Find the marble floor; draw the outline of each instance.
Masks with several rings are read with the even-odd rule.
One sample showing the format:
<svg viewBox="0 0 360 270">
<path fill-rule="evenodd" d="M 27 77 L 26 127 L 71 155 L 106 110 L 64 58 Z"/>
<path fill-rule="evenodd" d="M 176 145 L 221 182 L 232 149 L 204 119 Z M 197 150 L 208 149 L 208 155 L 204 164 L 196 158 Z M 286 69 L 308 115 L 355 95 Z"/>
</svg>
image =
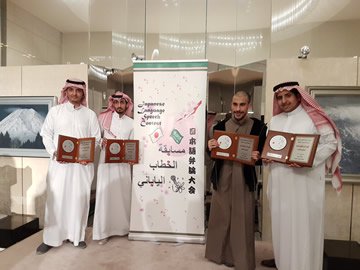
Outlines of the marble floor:
<svg viewBox="0 0 360 270">
<path fill-rule="evenodd" d="M 170 243 L 156 242 L 130 241 L 125 237 L 113 237 L 106 245 L 99 245 L 97 241 L 91 240 L 91 227 L 87 231 L 86 241 L 88 245 L 86 249 L 82 249 L 76 248 L 69 243 L 65 243 L 61 247 L 51 249 L 48 253 L 41 255 L 35 255 L 35 248 L 42 242 L 42 231 L 39 232 L 16 244 L 0 252 L 0 269 L 5 270 L 54 270 L 63 269 L 69 270 L 73 269 L 80 270 L 99 269 L 120 270 L 169 270 L 184 270 L 191 269 L 222 270 L 233 269 L 222 265 L 218 265 L 209 261 L 204 258 L 205 245 L 197 244 Z M 265 268 L 260 266 L 260 260 L 272 257 L 272 248 L 270 243 L 260 241 L 256 241 L 256 270 L 268 270 L 271 268 Z"/>
</svg>

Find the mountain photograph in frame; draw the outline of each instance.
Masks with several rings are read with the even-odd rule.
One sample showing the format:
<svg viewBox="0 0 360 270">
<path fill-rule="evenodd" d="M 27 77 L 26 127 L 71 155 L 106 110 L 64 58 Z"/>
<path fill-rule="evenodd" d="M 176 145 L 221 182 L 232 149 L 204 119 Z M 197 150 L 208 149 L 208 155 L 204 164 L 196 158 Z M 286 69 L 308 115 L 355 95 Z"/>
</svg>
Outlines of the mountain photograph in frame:
<svg viewBox="0 0 360 270">
<path fill-rule="evenodd" d="M 0 156 L 33 157 L 47 157 L 49 156 L 44 147 L 40 134 L 41 128 L 44 122 L 46 116 L 51 107 L 57 104 L 57 98 L 53 96 L 42 96 L 38 97 L 30 96 L 21 96 L 17 97 L 13 96 L 2 96 L 0 99 Z"/>
</svg>

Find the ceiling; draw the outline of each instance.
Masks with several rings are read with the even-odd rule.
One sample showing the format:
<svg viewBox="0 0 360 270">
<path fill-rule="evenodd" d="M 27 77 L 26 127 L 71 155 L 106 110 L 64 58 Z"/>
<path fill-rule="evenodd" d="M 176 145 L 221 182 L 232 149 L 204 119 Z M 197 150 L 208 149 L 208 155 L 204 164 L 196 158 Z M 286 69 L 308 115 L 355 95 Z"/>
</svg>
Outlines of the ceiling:
<svg viewBox="0 0 360 270">
<path fill-rule="evenodd" d="M 337 20 L 351 20 L 360 18 L 360 1 L 356 0 L 275 0 L 271 2 L 267 0 L 220 0 L 166 0 L 146 1 L 146 17 L 149 23 L 146 27 L 147 33 L 164 33 L 174 29 L 169 22 L 176 25 L 180 25 L 181 13 L 193 19 L 181 21 L 181 27 L 180 32 L 189 33 L 203 32 L 205 15 L 204 6 L 208 7 L 207 16 L 216 16 L 216 22 L 208 22 L 207 28 L 208 32 L 225 31 L 232 31 L 235 25 L 236 29 L 252 29 L 268 27 L 270 20 L 267 14 L 269 15 L 272 3 L 273 19 L 284 14 L 294 13 L 294 5 L 301 2 L 308 8 L 305 12 L 296 17 L 296 23 L 301 23 Z M 111 31 L 119 24 L 121 9 L 124 8 L 129 11 L 129 17 L 133 15 L 144 14 L 144 0 L 32 0 L 8 0 L 32 14 L 61 32 L 65 33 L 74 32 L 101 31 Z M 135 16 L 127 19 L 127 30 L 131 32 L 131 26 L 140 20 Z M 235 24 L 233 19 L 229 19 L 229 12 L 233 13 L 234 7 L 241 11 L 233 16 L 239 21 Z M 200 9 L 203 14 L 196 14 Z M 91 12 L 89 25 L 89 11 Z"/>
</svg>

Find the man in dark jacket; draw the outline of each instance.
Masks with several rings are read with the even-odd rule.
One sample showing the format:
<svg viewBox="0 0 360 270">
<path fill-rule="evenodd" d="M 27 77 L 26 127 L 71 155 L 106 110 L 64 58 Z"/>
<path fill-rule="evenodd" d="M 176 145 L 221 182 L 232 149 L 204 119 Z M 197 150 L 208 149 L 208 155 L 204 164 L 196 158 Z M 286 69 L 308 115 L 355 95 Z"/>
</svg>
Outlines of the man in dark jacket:
<svg viewBox="0 0 360 270">
<path fill-rule="evenodd" d="M 207 240 L 205 257 L 219 264 L 224 264 L 228 266 L 235 266 L 235 269 L 255 270 L 255 243 L 254 245 L 255 220 L 254 216 L 255 210 L 255 204 L 254 191 L 257 181 L 255 167 L 238 162 L 216 159 L 211 177 L 214 191 L 213 191 L 210 214 L 207 236 Z M 259 136 L 259 144 L 258 151 L 252 151 L 252 158 L 257 161 L 260 157 L 260 153 L 264 144 L 266 135 L 266 126 L 260 121 L 254 118 L 248 117 L 248 111 L 250 103 L 250 97 L 248 93 L 243 91 L 239 91 L 233 96 L 231 107 L 232 114 L 230 119 L 226 119 L 216 125 L 213 129 L 242 134 Z M 219 146 L 218 142 L 214 139 L 210 139 L 208 143 L 209 150 Z"/>
</svg>

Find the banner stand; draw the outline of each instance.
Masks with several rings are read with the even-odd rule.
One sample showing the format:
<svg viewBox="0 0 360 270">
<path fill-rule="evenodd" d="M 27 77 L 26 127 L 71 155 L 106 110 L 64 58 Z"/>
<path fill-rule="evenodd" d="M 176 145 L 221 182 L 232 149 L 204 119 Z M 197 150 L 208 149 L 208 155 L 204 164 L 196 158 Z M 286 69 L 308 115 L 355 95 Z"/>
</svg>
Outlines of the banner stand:
<svg viewBox="0 0 360 270">
<path fill-rule="evenodd" d="M 139 140 L 139 163 L 133 166 L 131 213 L 129 240 L 178 242 L 205 244 L 205 217 L 204 212 L 205 154 L 206 106 L 207 75 L 208 60 L 191 60 L 173 61 L 134 61 L 133 67 L 134 75 L 134 139 Z"/>
</svg>

